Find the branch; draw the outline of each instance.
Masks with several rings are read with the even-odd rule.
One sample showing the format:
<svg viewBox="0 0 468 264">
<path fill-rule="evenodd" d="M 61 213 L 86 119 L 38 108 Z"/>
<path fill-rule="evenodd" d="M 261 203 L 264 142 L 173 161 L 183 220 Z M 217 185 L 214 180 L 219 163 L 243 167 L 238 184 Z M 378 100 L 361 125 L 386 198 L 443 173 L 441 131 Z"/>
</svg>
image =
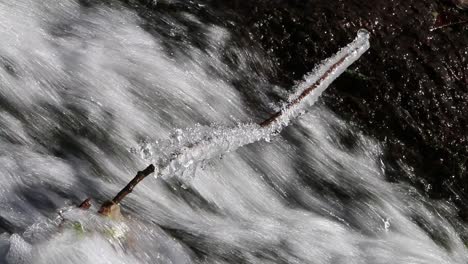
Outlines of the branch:
<svg viewBox="0 0 468 264">
<path fill-rule="evenodd" d="M 328 59 L 324 60 L 322 64 L 306 76 L 304 84 L 300 85 L 296 88 L 297 92 L 291 97 L 286 105 L 282 107 L 281 111 L 276 112 L 269 118 L 258 124 L 261 129 L 256 126 L 248 126 L 247 131 L 238 132 L 239 128 L 234 128 L 230 131 L 221 131 L 209 137 L 203 137 L 192 142 L 184 143 L 183 148 L 177 149 L 168 155 L 158 165 L 158 176 L 167 177 L 172 174 L 182 166 L 190 166 L 204 160 L 207 160 L 224 153 L 263 139 L 272 133 L 269 129 L 274 128 L 275 122 L 279 124 L 277 132 L 283 128 L 286 124 L 281 124 L 282 118 L 286 123 L 300 115 L 295 111 L 291 111 L 316 92 L 316 98 L 347 68 L 359 58 L 370 47 L 369 38 L 369 32 L 363 29 L 359 31 L 355 39 L 337 53 Z M 216 144 L 213 149 L 210 144 Z"/>
<path fill-rule="evenodd" d="M 356 39 L 329 59 L 318 68 L 311 73 L 312 78 L 317 78 L 314 83 L 303 90 L 297 97 L 292 99 L 282 110 L 274 114 L 269 118 L 259 124 L 263 128 L 268 127 L 285 115 L 288 110 L 299 104 L 314 91 L 318 89 L 320 93 L 335 79 L 348 67 L 360 57 L 369 47 L 369 33 L 364 30 L 360 30 Z M 151 164 L 145 169 L 139 172 L 112 200 L 104 202 L 98 212 L 103 215 L 112 217 L 120 215 L 119 203 L 129 194 L 133 191 L 134 187 L 147 176 L 155 171 L 155 167 Z M 183 152 L 178 151 L 162 164 L 158 164 L 159 174 L 164 173 L 164 169 L 170 167 L 173 163 L 177 164 L 179 157 L 183 156 Z M 239 143 L 233 147 L 236 148 L 252 143 L 251 138 L 243 143 Z M 183 149 L 189 151 L 200 145 L 195 143 Z M 212 158 L 208 155 L 215 155 L 209 152 L 201 158 L 206 159 Z M 87 208 L 86 202 L 79 208 Z M 262 138 L 254 139 L 258 141 Z"/>
<path fill-rule="evenodd" d="M 110 201 L 105 201 L 101 206 L 98 212 L 102 215 L 111 217 L 112 218 L 118 219 L 122 217 L 120 211 L 119 203 L 129 194 L 131 193 L 136 185 L 150 174 L 154 172 L 155 168 L 153 164 L 150 164 L 147 168 L 142 171 L 139 171 L 135 177 Z"/>
<path fill-rule="evenodd" d="M 155 171 L 155 168 L 153 164 L 151 164 L 142 171 L 139 171 L 135 177 L 110 201 L 105 201 L 101 206 L 98 212 L 103 215 L 107 216 L 114 215 L 120 215 L 120 210 L 118 207 L 118 205 L 127 195 L 131 193 L 137 184 L 149 175 Z M 89 209 L 91 205 L 90 200 L 92 199 L 88 198 L 80 204 L 78 208 L 85 210 Z"/>
<path fill-rule="evenodd" d="M 115 196 L 112 200 L 113 203 L 118 204 L 129 194 L 131 193 L 136 185 L 150 174 L 154 172 L 155 168 L 153 164 L 150 164 L 147 168 L 142 171 L 139 171 L 135 177 Z"/>
</svg>

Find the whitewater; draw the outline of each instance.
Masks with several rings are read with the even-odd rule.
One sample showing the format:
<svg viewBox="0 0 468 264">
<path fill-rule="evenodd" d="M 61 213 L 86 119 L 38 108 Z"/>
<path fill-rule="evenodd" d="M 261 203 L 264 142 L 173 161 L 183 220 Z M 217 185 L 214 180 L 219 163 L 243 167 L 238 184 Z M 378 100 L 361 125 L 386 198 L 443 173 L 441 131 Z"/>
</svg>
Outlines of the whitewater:
<svg viewBox="0 0 468 264">
<path fill-rule="evenodd" d="M 429 200 L 407 184 L 389 182 L 385 175 L 384 146 L 336 116 L 318 98 L 331 82 L 368 48 L 369 35 L 363 31 L 346 47 L 320 65 L 291 89 L 270 84 L 266 72 L 275 72 L 274 63 L 261 52 L 250 47 L 229 46 L 233 40 L 229 31 L 221 27 L 204 23 L 193 14 L 182 12 L 176 16 L 160 14 L 156 31 L 149 31 L 135 12 L 118 4 L 87 7 L 78 1 L 45 0 L 41 2 L 26 0 L 8 1 L 0 0 L 0 204 L 0 263 L 348 263 L 467 263 L 468 257 L 466 247 L 459 234 L 467 231 L 465 225 L 457 220 L 455 206 L 449 202 Z M 150 163 L 158 164 L 157 178 L 146 178 L 122 204 L 122 210 L 127 219 L 118 229 L 124 233 L 123 241 L 105 233 L 116 225 L 89 211 L 73 208 L 86 197 L 93 197 L 94 210 L 101 202 L 112 197 L 141 169 Z M 319 85 L 305 102 L 291 109 L 286 106 L 324 74 L 323 70 L 341 58 L 345 54 L 351 54 L 348 60 Z M 265 118 L 247 105 L 246 96 L 271 107 L 271 113 L 285 111 L 281 118 L 265 128 L 257 124 Z M 199 27 L 202 33 L 197 37 L 204 47 L 188 41 L 191 32 L 186 23 Z M 85 231 L 59 225 L 62 218 L 80 222 Z M 250 90 L 241 90 L 233 84 L 240 76 L 250 80 Z M 237 59 L 236 67 L 225 63 L 226 50 Z M 282 101 L 276 101 L 267 95 L 274 91 Z M 409 174 L 413 174 L 410 166 L 399 164 Z M 174 41 L 173 35 L 182 36 L 182 41 Z M 254 68 L 261 61 L 262 69 Z"/>
</svg>

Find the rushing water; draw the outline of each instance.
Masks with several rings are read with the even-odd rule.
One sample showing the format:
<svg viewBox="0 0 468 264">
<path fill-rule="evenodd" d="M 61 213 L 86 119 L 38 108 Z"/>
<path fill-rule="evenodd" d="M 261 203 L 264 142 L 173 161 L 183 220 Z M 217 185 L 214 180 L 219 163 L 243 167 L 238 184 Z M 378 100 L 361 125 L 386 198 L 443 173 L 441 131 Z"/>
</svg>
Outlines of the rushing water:
<svg viewBox="0 0 468 264">
<path fill-rule="evenodd" d="M 146 179 L 124 200 L 122 209 L 127 218 L 123 226 L 117 227 L 93 213 L 100 202 L 112 197 L 137 171 L 162 154 L 156 149 L 148 151 L 147 145 L 166 147 L 192 130 L 193 135 L 227 132 L 221 127 L 237 127 L 239 137 L 250 136 L 248 127 L 236 126 L 259 117 L 245 104 L 245 94 L 277 110 L 280 104 L 263 95 L 270 89 L 286 100 L 283 89 L 266 85 L 260 73 L 274 70 L 269 60 L 249 47 L 228 49 L 239 59 L 236 70 L 224 62 L 226 46 L 231 37 L 228 30 L 202 22 L 190 13 L 177 14 L 186 19 L 183 25 L 169 15 L 160 18 L 160 27 L 181 37 L 192 33 L 186 24 L 191 23 L 202 29 L 195 38 L 206 46 L 195 45 L 190 41 L 173 42 L 170 34 L 148 33 L 137 14 L 118 5 L 83 7 L 76 1 L 46 0 L 41 2 L 24 0 L 0 1 L 0 169 L 0 263 L 324 263 L 467 263 L 468 253 L 459 235 L 466 227 L 456 220 L 454 206 L 447 202 L 427 200 L 411 187 L 386 181 L 382 146 L 338 118 L 323 105 L 315 105 L 280 134 L 201 163 L 192 171 L 193 177 L 182 189 L 178 178 Z M 78 203 L 89 195 L 95 200 L 91 211 L 62 210 Z M 250 90 L 241 92 L 232 83 L 240 76 L 254 80 Z M 56 225 L 59 210 L 65 218 L 83 223 L 79 225 Z M 250 68 L 262 61 L 262 70 Z M 124 232 L 125 239 L 118 239 L 117 231 Z"/>
</svg>

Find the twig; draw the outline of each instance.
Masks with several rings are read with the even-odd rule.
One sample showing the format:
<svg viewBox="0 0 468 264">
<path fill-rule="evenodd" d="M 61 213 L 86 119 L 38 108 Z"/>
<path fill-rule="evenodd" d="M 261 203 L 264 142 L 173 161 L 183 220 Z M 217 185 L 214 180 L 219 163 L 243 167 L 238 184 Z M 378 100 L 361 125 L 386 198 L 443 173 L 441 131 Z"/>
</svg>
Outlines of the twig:
<svg viewBox="0 0 468 264">
<path fill-rule="evenodd" d="M 105 201 L 101 206 L 98 212 L 103 215 L 108 216 L 114 211 L 119 210 L 116 205 L 118 205 L 127 195 L 131 193 L 137 184 L 149 175 L 155 171 L 155 168 L 153 164 L 151 164 L 142 171 L 139 171 L 135 177 L 110 201 Z M 82 202 L 78 207 L 79 208 L 85 210 L 89 209 L 91 206 L 91 198 L 88 198 Z M 120 214 L 120 211 L 117 213 Z"/>
<path fill-rule="evenodd" d="M 106 216 L 115 215 L 120 216 L 120 209 L 118 206 L 121 201 L 129 194 L 131 193 L 136 185 L 150 174 L 154 172 L 155 168 L 153 164 L 150 164 L 147 168 L 142 171 L 139 171 L 135 177 L 110 201 L 105 201 L 101 206 L 98 212 L 99 213 Z"/>
<path fill-rule="evenodd" d="M 135 177 L 111 200 L 116 204 L 119 204 L 126 196 L 132 192 L 135 186 L 147 176 L 155 171 L 155 166 L 151 163 L 149 166 L 142 171 L 139 171 Z"/>
</svg>

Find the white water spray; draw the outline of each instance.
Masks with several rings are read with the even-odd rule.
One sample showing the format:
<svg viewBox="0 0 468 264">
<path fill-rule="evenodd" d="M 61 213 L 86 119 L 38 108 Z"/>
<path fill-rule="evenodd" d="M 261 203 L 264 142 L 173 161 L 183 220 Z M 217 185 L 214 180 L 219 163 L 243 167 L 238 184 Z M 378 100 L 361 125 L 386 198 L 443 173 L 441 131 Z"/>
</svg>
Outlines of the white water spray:
<svg viewBox="0 0 468 264">
<path fill-rule="evenodd" d="M 167 14 L 161 11 L 154 16 L 155 30 L 148 30 L 136 13 L 116 4 L 87 7 L 74 0 L 0 0 L 0 232 L 0 263 L 16 264 L 159 263 L 310 263 L 326 264 L 467 263 L 468 253 L 460 235 L 466 232 L 465 225 L 457 220 L 455 207 L 449 202 L 428 200 L 410 186 L 386 182 L 382 146 L 338 118 L 323 106 L 312 106 L 310 112 L 296 119 L 294 126 L 288 126 L 270 143 L 264 141 L 273 135 L 255 124 L 235 126 L 241 120 L 247 120 L 253 115 L 245 102 L 245 96 L 259 99 L 264 106 L 273 103 L 265 96 L 253 97 L 266 89 L 265 76 L 254 76 L 249 62 L 260 62 L 264 71 L 269 72 L 270 59 L 246 47 L 232 48 L 229 30 L 205 23 L 189 11 Z M 97 204 L 116 194 L 148 161 L 128 151 L 144 139 L 163 142 L 148 155 L 165 159 L 164 153 L 190 153 L 166 168 L 168 176 L 186 165 L 191 169 L 191 158 L 198 162 L 231 150 L 220 159 L 213 159 L 201 165 L 185 191 L 169 181 L 144 180 L 122 205 L 130 240 L 116 242 L 109 238 L 109 224 L 93 213 L 74 210 L 63 212 L 68 219 L 81 222 L 86 232 L 59 226 L 54 220 L 59 210 L 75 205 L 88 196 L 95 198 Z M 241 65 L 235 70 L 223 63 L 226 48 L 235 55 Z M 252 88 L 242 92 L 231 84 L 240 77 L 253 79 Z M 307 102 L 290 113 L 300 113 L 312 103 L 314 96 Z M 165 141 L 176 128 L 189 128 L 173 135 L 173 141 Z M 353 139 L 351 146 L 342 142 L 343 134 Z M 305 89 L 318 80 L 313 78 L 303 83 Z M 190 38 L 194 38 L 207 47 L 191 44 Z M 203 143 L 200 148 L 191 148 L 190 143 Z M 365 36 L 356 47 L 365 47 Z M 222 122 L 223 126 L 195 126 L 213 124 Z M 194 26 L 199 34 L 192 36 Z"/>
</svg>

